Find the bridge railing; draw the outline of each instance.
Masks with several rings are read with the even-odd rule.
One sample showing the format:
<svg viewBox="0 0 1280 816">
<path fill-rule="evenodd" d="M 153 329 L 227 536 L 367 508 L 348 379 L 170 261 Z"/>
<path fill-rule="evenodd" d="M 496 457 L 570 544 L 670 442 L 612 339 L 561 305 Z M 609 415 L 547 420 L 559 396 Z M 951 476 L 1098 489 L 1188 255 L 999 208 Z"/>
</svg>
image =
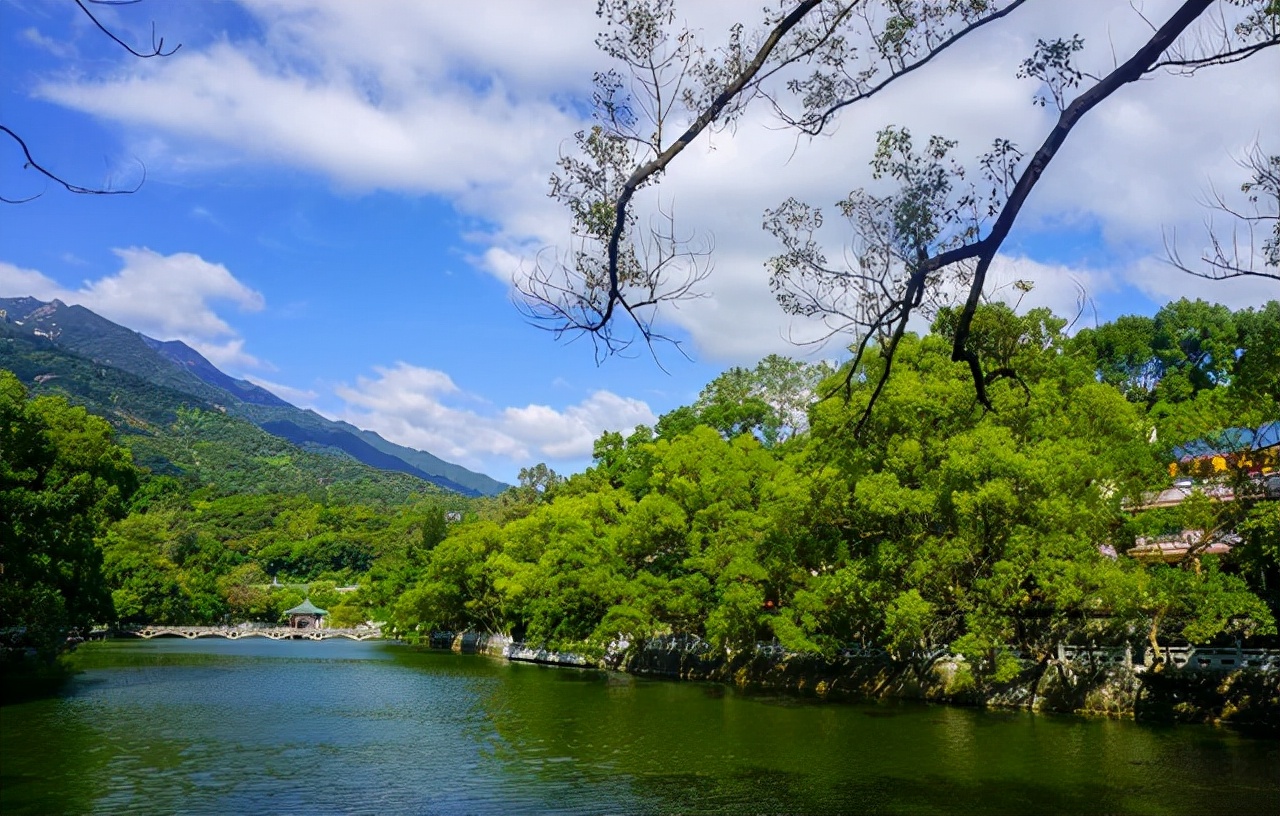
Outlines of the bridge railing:
<svg viewBox="0 0 1280 816">
<path fill-rule="evenodd" d="M 132 628 L 123 632 L 147 639 L 169 636 L 190 639 L 213 637 L 232 639 L 263 637 L 276 640 L 285 639 L 299 639 L 320 640 L 338 638 L 361 640 L 381 638 L 381 629 L 368 627 L 346 628 L 309 628 L 246 626 L 193 626 L 171 625 L 145 625 Z"/>
</svg>

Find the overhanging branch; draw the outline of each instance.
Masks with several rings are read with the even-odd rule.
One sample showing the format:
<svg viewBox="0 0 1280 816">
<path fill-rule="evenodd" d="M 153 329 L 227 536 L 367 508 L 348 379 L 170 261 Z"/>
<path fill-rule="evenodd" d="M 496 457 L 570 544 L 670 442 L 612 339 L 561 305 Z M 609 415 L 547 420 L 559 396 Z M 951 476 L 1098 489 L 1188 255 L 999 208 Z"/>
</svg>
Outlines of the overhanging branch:
<svg viewBox="0 0 1280 816">
<path fill-rule="evenodd" d="M 72 193 L 88 195 L 111 195 L 132 194 L 141 188 L 146 176 L 145 165 L 140 165 L 142 169 L 142 177 L 134 187 L 127 189 L 93 188 L 75 184 L 66 180 L 36 161 L 25 141 L 16 133 L 6 126 L 0 124 L 0 131 L 7 135 L 19 146 L 25 158 L 24 168 L 32 169 Z M 0 202 L 15 204 L 25 203 L 38 198 L 41 194 L 15 200 L 0 195 Z"/>
</svg>

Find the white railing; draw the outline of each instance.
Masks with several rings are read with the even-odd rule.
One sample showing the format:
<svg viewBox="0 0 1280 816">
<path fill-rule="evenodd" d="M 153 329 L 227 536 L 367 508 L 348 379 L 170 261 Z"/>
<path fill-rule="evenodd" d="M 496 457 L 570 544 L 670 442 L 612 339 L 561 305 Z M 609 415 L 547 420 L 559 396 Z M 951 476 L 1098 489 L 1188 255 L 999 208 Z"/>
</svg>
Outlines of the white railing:
<svg viewBox="0 0 1280 816">
<path fill-rule="evenodd" d="M 1229 671 L 1239 669 L 1280 671 L 1280 650 L 1253 648 L 1166 646 L 1161 651 L 1166 666 L 1180 670 Z M 1139 673 L 1156 664 L 1155 653 L 1149 648 L 1137 652 L 1132 645 L 1114 646 L 1080 645 L 1059 643 L 1056 648 L 1057 662 L 1098 667 L 1120 667 Z M 506 642 L 501 649 L 502 655 L 513 661 L 572 666 L 588 666 L 597 664 L 593 659 L 576 653 L 558 651 L 521 642 Z M 709 642 L 695 635 L 669 635 L 645 640 L 639 646 L 640 650 L 701 656 L 711 655 L 715 650 Z M 891 656 L 881 647 L 852 643 L 837 650 L 835 659 L 848 662 L 889 660 Z M 751 655 L 768 660 L 781 661 L 799 657 L 803 654 L 789 650 L 776 641 L 757 641 L 751 648 Z M 965 660 L 945 649 L 936 649 L 929 653 L 920 652 L 911 657 L 916 660 L 931 662 L 941 659 Z M 632 644 L 620 638 L 607 648 L 605 657 L 616 662 Z M 448 635 L 449 642 L 454 640 L 453 633 L 433 633 L 431 641 L 434 646 Z M 1014 657 L 1029 663 L 1032 659 L 1016 648 L 1006 647 Z M 332 632 L 337 630 L 315 630 L 315 633 Z M 297 633 L 309 630 L 285 630 Z"/>
<path fill-rule="evenodd" d="M 503 647 L 503 656 L 512 661 L 578 667 L 589 667 L 594 666 L 595 662 L 580 654 L 550 650 L 543 647 L 531 647 L 522 642 L 512 642 Z"/>
<path fill-rule="evenodd" d="M 1173 668 L 1191 670 L 1228 671 L 1239 669 L 1280 670 L 1280 651 L 1257 648 L 1226 647 L 1164 646 L 1160 650 L 1165 664 Z M 1058 644 L 1058 658 L 1060 662 L 1087 663 L 1098 666 L 1119 665 L 1140 671 L 1155 665 L 1157 661 L 1154 651 L 1148 647 L 1140 654 L 1135 654 L 1131 646 L 1105 647 Z"/>
<path fill-rule="evenodd" d="M 342 638 L 359 641 L 382 638 L 381 630 L 377 628 L 330 628 L 256 627 L 149 625 L 128 630 L 128 633 L 146 639 L 166 636 L 193 639 L 215 637 L 235 640 L 245 638 L 262 637 L 274 640 L 296 639 L 319 640 Z"/>
</svg>

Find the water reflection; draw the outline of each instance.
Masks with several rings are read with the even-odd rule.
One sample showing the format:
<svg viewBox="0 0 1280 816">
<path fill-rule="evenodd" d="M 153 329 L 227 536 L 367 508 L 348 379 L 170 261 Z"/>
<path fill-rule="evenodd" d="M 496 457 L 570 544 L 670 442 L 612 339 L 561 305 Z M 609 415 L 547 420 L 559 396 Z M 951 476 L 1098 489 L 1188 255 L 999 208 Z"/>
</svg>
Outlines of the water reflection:
<svg viewBox="0 0 1280 816">
<path fill-rule="evenodd" d="M 61 698 L 8 707 L 4 713 L 2 810 L 6 813 L 328 813 L 681 812 L 1094 813 L 1280 812 L 1277 745 L 1206 728 L 1153 728 L 1122 722 L 980 712 L 903 704 L 827 705 L 783 695 L 749 695 L 721 686 L 657 681 L 592 671 L 553 669 L 369 642 L 153 641 L 94 645 L 76 653 L 82 672 Z"/>
</svg>

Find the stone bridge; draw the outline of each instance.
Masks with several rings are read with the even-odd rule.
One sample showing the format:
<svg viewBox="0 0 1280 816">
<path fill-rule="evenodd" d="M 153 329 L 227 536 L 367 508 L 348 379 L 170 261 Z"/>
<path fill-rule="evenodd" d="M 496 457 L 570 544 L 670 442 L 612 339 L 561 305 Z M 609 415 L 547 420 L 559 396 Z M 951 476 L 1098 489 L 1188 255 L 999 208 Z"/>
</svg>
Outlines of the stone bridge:
<svg viewBox="0 0 1280 816">
<path fill-rule="evenodd" d="M 381 630 L 376 628 L 343 629 L 339 628 L 318 628 L 269 627 L 253 628 L 171 625 L 147 625 L 132 629 L 127 633 L 146 639 L 158 637 L 179 637 L 190 639 L 213 637 L 236 639 L 262 637 L 274 640 L 323 640 L 333 638 L 345 638 L 357 641 L 382 638 Z"/>
</svg>

